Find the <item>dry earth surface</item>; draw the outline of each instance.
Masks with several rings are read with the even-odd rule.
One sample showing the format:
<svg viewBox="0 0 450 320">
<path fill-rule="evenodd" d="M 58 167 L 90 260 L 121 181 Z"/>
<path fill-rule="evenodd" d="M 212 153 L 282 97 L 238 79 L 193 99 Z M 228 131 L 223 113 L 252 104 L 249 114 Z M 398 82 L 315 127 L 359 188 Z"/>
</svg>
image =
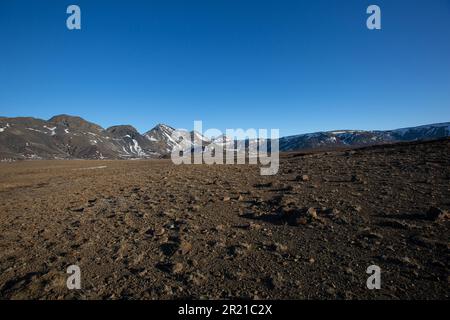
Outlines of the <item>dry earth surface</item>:
<svg viewBox="0 0 450 320">
<path fill-rule="evenodd" d="M 275 176 L 260 176 L 259 166 L 241 165 L 174 165 L 168 160 L 114 161 L 28 161 L 0 164 L 0 299 L 170 299 L 191 298 L 224 299 L 233 298 L 256 299 L 449 299 L 449 273 L 450 139 L 438 141 L 373 147 L 351 151 L 341 151 L 304 154 L 295 153 L 282 155 L 280 173 Z M 82 273 L 82 291 L 69 291 L 66 287 L 66 268 L 73 264 L 79 265 Z M 371 291 L 366 288 L 366 268 L 374 264 L 382 268 L 382 290 Z"/>
</svg>

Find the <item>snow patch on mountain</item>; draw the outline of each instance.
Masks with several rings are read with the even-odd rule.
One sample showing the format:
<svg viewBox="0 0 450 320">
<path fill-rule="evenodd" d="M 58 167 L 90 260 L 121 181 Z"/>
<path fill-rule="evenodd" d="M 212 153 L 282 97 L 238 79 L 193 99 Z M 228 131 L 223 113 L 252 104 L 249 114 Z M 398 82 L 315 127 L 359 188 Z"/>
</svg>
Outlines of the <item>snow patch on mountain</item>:
<svg viewBox="0 0 450 320">
<path fill-rule="evenodd" d="M 57 127 L 48 127 L 44 125 L 43 127 L 48 130 L 50 131 L 50 135 L 52 136 L 56 135 L 55 129 L 56 131 Z"/>
<path fill-rule="evenodd" d="M 133 143 L 132 149 L 138 156 L 142 156 L 143 154 L 142 149 L 139 144 L 135 139 L 132 139 Z"/>
<path fill-rule="evenodd" d="M 0 127 L 0 132 L 4 132 L 6 129 L 10 127 L 10 124 L 8 123 L 6 123 L 5 127 Z"/>
</svg>

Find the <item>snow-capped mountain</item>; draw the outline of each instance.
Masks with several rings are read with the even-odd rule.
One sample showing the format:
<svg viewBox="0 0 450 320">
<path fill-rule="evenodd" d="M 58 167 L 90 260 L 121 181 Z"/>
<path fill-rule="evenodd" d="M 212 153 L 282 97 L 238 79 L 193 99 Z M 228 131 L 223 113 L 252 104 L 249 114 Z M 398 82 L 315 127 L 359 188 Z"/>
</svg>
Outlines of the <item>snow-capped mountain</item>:
<svg viewBox="0 0 450 320">
<path fill-rule="evenodd" d="M 281 151 L 292 151 L 323 148 L 330 148 L 338 146 L 363 146 L 386 143 L 421 140 L 428 140 L 442 138 L 450 136 L 450 122 L 442 123 L 394 130 L 380 131 L 343 130 L 337 131 L 311 133 L 280 138 L 279 142 Z"/>
<path fill-rule="evenodd" d="M 449 122 L 445 123 L 435 124 L 408 128 L 399 129 L 385 132 L 389 133 L 395 140 L 402 141 L 406 141 L 428 139 L 433 139 L 441 137 L 445 137 L 450 135 L 450 123 Z"/>
<path fill-rule="evenodd" d="M 73 158 L 86 159 L 119 159 L 142 158 L 156 158 L 164 156 L 154 151 L 148 141 L 131 126 L 116 126 L 105 129 L 95 124 L 78 117 L 64 115 L 60 115 L 52 118 L 47 121 L 33 118 L 0 118 L 0 128 L 5 128 L 0 133 L 0 159 L 69 159 Z"/>
<path fill-rule="evenodd" d="M 148 140 L 144 137 L 133 127 L 129 125 L 123 125 L 119 126 L 115 126 L 111 127 L 106 130 L 112 137 L 115 143 L 121 146 L 121 150 L 119 150 L 120 156 L 123 158 L 149 158 L 153 156 L 157 155 Z"/>
<path fill-rule="evenodd" d="M 79 117 L 64 115 L 59 115 L 47 120 L 28 117 L 12 118 L 0 117 L 0 160 L 21 159 L 133 159 L 169 157 L 173 149 L 197 152 L 210 151 L 218 147 L 223 147 L 227 150 L 256 149 L 257 140 L 235 141 L 231 138 L 224 135 L 211 139 L 206 138 L 199 132 L 175 129 L 165 124 L 160 124 L 142 135 L 133 127 L 128 125 L 115 126 L 105 129 L 98 125 L 87 121 Z M 340 146 L 362 146 L 403 141 L 426 140 L 441 138 L 450 136 L 450 123 L 441 123 L 416 127 L 384 131 L 368 131 L 346 130 L 297 135 L 279 139 L 280 151 L 295 151 L 308 149 L 329 148 Z"/>
<path fill-rule="evenodd" d="M 176 148 L 180 150 L 196 150 L 197 148 L 201 149 L 203 145 L 209 144 L 210 140 L 198 132 L 194 131 L 189 131 L 181 129 L 175 129 L 169 126 L 163 124 L 159 124 L 143 135 L 150 144 L 153 150 L 162 155 L 166 155 L 171 153 Z"/>
</svg>

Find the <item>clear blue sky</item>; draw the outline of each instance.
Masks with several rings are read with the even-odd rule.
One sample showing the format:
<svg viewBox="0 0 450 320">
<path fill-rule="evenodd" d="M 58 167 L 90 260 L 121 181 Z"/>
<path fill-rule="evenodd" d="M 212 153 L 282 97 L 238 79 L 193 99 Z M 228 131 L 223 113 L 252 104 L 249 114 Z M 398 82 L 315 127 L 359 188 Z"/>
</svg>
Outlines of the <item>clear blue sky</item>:
<svg viewBox="0 0 450 320">
<path fill-rule="evenodd" d="M 0 0 L 0 116 L 32 116 L 46 119 L 56 114 L 66 113 L 80 116 L 106 127 L 117 124 L 132 124 L 142 133 L 160 122 L 181 128 L 192 128 L 194 120 L 203 120 L 206 128 L 279 128 L 282 135 L 337 129 L 388 129 L 429 123 L 450 121 L 450 0 L 394 0 L 384 1 L 344 0 L 274 1 L 254 0 L 162 0 L 158 1 L 110 0 L 42 0 L 38 1 Z M 80 5 L 82 12 L 82 31 L 69 31 L 66 27 L 66 7 L 71 4 Z M 366 27 L 366 7 L 371 4 L 380 5 L 382 12 L 382 31 L 369 31 Z"/>
</svg>

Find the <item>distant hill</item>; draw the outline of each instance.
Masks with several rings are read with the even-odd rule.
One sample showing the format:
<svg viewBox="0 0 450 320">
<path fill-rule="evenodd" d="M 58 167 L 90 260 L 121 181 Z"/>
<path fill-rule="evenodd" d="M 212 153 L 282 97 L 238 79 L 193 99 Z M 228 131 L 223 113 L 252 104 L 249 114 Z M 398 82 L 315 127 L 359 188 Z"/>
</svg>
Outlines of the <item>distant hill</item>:
<svg viewBox="0 0 450 320">
<path fill-rule="evenodd" d="M 159 158 L 168 156 L 175 147 L 198 152 L 215 144 L 224 146 L 228 148 L 234 148 L 234 143 L 230 138 L 223 136 L 211 140 L 194 131 L 177 130 L 165 124 L 159 124 L 149 131 L 142 135 L 133 127 L 129 125 L 114 126 L 107 129 L 76 116 L 64 115 L 59 115 L 47 120 L 26 117 L 10 118 L 0 117 L 0 160 L 21 159 L 136 159 Z M 321 132 L 285 137 L 279 139 L 280 151 L 299 151 L 308 149 L 329 148 L 340 146 L 364 146 L 405 141 L 430 140 L 450 136 L 450 122 L 394 130 L 380 131 L 343 130 L 339 131 Z M 256 143 L 253 139 L 250 143 Z"/>
</svg>

